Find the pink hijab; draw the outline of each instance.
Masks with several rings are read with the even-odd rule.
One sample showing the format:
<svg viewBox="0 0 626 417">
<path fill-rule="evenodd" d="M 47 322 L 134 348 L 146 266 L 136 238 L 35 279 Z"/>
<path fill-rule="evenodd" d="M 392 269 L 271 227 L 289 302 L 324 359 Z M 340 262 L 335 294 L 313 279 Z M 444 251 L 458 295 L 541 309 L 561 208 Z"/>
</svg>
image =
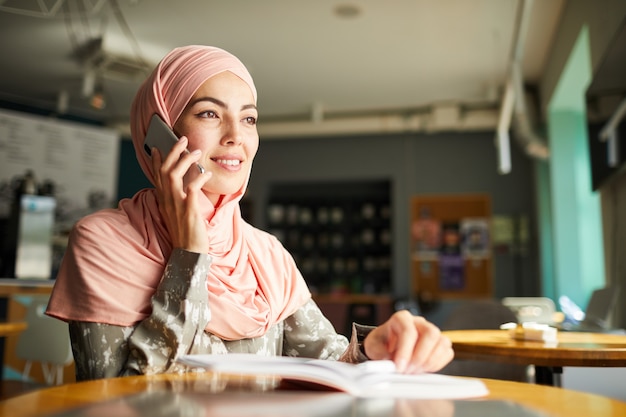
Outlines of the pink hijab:
<svg viewBox="0 0 626 417">
<path fill-rule="evenodd" d="M 121 200 L 117 208 L 99 211 L 78 221 L 71 233 L 68 247 L 58 274 L 46 314 L 63 320 L 98 322 L 122 326 L 131 326 L 146 318 L 151 312 L 151 298 L 158 285 L 173 248 L 166 228 L 160 217 L 155 189 L 143 189 L 130 199 Z M 213 259 L 207 281 L 211 319 L 205 330 L 227 340 L 234 340 L 262 336 L 271 326 L 292 314 L 310 298 L 310 293 L 291 256 L 273 236 L 251 226 L 242 219 L 239 204 L 247 185 L 247 180 L 240 190 L 232 195 L 225 195 L 216 209 L 207 198 L 204 203 L 209 224 L 210 255 Z M 148 156 L 143 152 L 143 140 L 152 114 L 157 113 L 172 127 L 195 92 L 208 78 L 228 70 L 248 84 L 256 101 L 256 90 L 249 72 L 235 56 L 219 48 L 194 45 L 175 49 L 166 56 L 138 90 L 131 111 L 131 134 L 138 161 L 148 179 L 154 184 Z"/>
</svg>

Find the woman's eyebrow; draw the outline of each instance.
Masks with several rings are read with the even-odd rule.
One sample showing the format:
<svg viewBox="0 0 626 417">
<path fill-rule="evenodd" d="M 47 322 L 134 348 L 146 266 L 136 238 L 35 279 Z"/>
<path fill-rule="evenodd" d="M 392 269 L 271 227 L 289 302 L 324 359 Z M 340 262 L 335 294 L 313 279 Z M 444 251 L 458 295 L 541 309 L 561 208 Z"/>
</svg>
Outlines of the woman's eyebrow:
<svg viewBox="0 0 626 417">
<path fill-rule="evenodd" d="M 192 106 L 200 102 L 207 101 L 211 102 L 223 108 L 228 108 L 227 104 L 221 100 L 218 99 L 213 97 L 207 96 L 203 96 L 205 97 L 199 97 L 191 101 L 190 100 L 189 106 Z M 257 110 L 257 106 L 253 104 L 250 104 L 242 106 L 241 110 L 245 110 L 252 109 Z"/>
<path fill-rule="evenodd" d="M 200 102 L 207 101 L 211 102 L 221 107 L 227 108 L 225 107 L 227 107 L 226 103 L 218 99 L 208 96 L 202 96 L 204 97 L 199 97 L 192 100 L 189 103 L 190 106 L 194 105 Z"/>
</svg>

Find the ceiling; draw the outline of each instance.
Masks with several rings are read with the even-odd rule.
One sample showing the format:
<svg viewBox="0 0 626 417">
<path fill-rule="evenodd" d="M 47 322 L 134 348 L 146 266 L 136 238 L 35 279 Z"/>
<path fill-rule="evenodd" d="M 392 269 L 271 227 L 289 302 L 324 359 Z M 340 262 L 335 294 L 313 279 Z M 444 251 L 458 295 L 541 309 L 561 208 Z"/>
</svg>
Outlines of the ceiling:
<svg viewBox="0 0 626 417">
<path fill-rule="evenodd" d="M 221 47 L 235 54 L 247 65 L 255 80 L 259 94 L 260 130 L 296 122 L 311 123 L 366 114 L 375 115 L 452 107 L 492 109 L 498 107 L 516 44 L 520 45 L 521 71 L 525 84 L 536 84 L 541 76 L 564 3 L 560 0 L 526 1 L 530 8 L 528 29 L 521 43 L 515 43 L 523 0 L 339 0 L 296 1 L 292 0 L 179 0 L 0 0 L 0 30 L 3 40 L 0 53 L 4 57 L 0 70 L 0 99 L 100 121 L 111 126 L 126 126 L 132 97 L 146 71 L 173 47 L 188 44 L 207 44 Z M 106 106 L 99 110 L 91 107 L 87 92 L 103 87 Z M 93 43 L 100 38 L 100 61 L 94 65 L 96 52 L 84 53 L 86 46 Z"/>
</svg>

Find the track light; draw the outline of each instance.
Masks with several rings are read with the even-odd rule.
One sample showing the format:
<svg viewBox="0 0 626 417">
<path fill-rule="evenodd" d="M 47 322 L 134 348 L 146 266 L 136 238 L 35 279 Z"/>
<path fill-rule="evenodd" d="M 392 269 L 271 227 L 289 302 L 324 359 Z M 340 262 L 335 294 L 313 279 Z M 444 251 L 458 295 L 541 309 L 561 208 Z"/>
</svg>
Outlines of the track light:
<svg viewBox="0 0 626 417">
<path fill-rule="evenodd" d="M 90 100 L 90 104 L 94 109 L 101 110 L 105 108 L 106 106 L 106 101 L 103 89 L 101 85 L 98 85 L 94 90 L 93 94 L 91 96 Z"/>
<path fill-rule="evenodd" d="M 69 94 L 67 90 L 61 90 L 58 95 L 57 98 L 57 105 L 56 110 L 58 114 L 64 114 L 67 112 L 69 104 Z"/>
</svg>

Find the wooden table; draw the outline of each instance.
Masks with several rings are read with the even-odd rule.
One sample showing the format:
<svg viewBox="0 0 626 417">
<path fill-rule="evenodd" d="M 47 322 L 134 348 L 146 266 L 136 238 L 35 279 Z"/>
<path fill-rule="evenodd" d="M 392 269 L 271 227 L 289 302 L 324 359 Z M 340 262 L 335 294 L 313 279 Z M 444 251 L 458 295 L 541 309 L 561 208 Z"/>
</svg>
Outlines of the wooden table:
<svg viewBox="0 0 626 417">
<path fill-rule="evenodd" d="M 0 337 L 3 337 L 21 332 L 27 328 L 27 323 L 23 321 L 10 321 L 8 322 L 4 321 L 0 321 Z"/>
<path fill-rule="evenodd" d="M 106 416 L 125 415 L 158 417 L 176 415 L 213 417 L 223 415 L 242 417 L 249 415 L 260 416 L 292 415 L 305 416 L 321 415 L 382 417 L 387 416 L 416 417 L 425 416 L 452 417 L 455 407 L 498 405 L 500 400 L 511 402 L 555 417 L 626 416 L 626 403 L 597 395 L 548 386 L 507 381 L 483 380 L 491 392 L 488 396 L 480 399 L 455 401 L 447 400 L 417 400 L 401 399 L 393 400 L 357 399 L 346 394 L 317 391 L 292 391 L 276 390 L 279 381 L 275 378 L 259 376 L 252 378 L 207 373 L 203 374 L 178 374 L 116 378 L 68 384 L 29 393 L 0 402 L 0 417 L 40 417 L 63 412 L 65 416 Z M 79 413 L 75 410 L 88 406 L 90 411 Z M 477 414 L 487 417 L 497 414 L 486 412 Z"/>
<path fill-rule="evenodd" d="M 0 297 L 6 297 L 16 295 L 48 294 L 50 294 L 52 290 L 55 280 L 30 279 L 0 278 Z"/>
<path fill-rule="evenodd" d="M 490 361 L 526 365 L 535 365 L 537 382 L 552 385 L 560 385 L 560 377 L 563 366 L 608 367 L 626 367 L 626 335 L 595 333 L 569 332 L 559 332 L 557 336 L 558 343 L 552 344 L 536 341 L 514 340 L 506 330 L 456 330 L 443 332 L 452 341 L 456 359 Z"/>
</svg>

